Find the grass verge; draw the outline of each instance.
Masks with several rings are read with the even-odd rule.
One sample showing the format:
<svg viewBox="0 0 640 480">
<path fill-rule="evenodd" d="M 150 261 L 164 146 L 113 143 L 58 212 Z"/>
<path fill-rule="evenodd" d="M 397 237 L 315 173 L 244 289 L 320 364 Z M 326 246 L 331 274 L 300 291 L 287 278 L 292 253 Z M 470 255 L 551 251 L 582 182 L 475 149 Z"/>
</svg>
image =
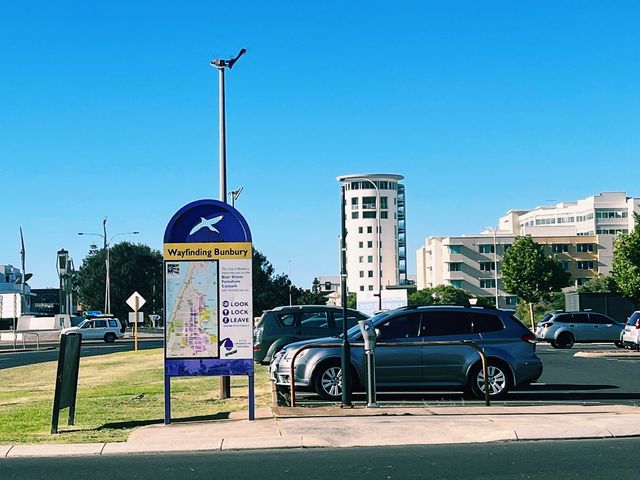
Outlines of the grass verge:
<svg viewBox="0 0 640 480">
<path fill-rule="evenodd" d="M 164 402 L 163 389 L 163 351 L 162 348 L 135 352 L 123 352 L 93 357 L 81 358 L 74 426 L 67 426 L 67 409 L 61 412 L 58 435 L 50 435 L 52 409 L 57 362 L 51 362 L 0 370 L 0 444 L 27 443 L 75 443 L 124 441 L 132 430 L 138 427 L 163 421 Z M 172 417 L 173 421 L 225 418 L 230 412 L 248 410 L 248 377 L 232 377 L 232 399 L 219 399 L 219 377 L 182 377 L 172 379 Z M 255 378 L 256 408 L 271 406 L 271 391 L 266 367 L 256 366 Z"/>
</svg>

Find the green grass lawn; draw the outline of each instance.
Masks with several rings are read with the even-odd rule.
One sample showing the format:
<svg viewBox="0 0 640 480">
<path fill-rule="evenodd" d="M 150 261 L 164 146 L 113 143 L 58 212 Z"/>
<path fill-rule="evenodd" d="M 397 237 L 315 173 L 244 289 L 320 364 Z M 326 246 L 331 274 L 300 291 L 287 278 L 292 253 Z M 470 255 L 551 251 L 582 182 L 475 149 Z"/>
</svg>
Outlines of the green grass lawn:
<svg viewBox="0 0 640 480">
<path fill-rule="evenodd" d="M 74 426 L 67 426 L 67 409 L 61 412 L 58 435 L 50 435 L 52 410 L 57 362 L 51 362 L 0 370 L 0 444 L 54 442 L 72 443 L 124 441 L 132 430 L 140 426 L 162 422 L 164 413 L 163 376 L 163 349 L 136 351 L 81 358 Z M 248 411 L 248 377 L 232 377 L 232 398 L 221 400 L 219 396 L 219 377 L 182 377 L 172 379 L 172 421 L 223 418 L 231 411 Z M 271 391 L 266 367 L 255 366 L 256 408 L 271 406 Z M 133 398 L 144 393 L 141 399 Z"/>
</svg>

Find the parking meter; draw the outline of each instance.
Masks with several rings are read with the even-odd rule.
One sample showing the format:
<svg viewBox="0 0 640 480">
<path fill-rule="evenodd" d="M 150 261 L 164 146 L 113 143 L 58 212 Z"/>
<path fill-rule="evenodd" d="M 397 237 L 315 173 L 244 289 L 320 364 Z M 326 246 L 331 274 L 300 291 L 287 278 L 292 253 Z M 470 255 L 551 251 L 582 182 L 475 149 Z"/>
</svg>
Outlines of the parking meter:
<svg viewBox="0 0 640 480">
<path fill-rule="evenodd" d="M 375 359 L 375 350 L 377 335 L 373 324 L 371 320 L 358 320 L 359 327 L 362 333 L 364 344 L 364 348 L 366 359 L 367 383 L 367 407 L 372 408 L 379 407 L 376 401 Z"/>
<path fill-rule="evenodd" d="M 365 352 L 374 351 L 377 337 L 372 321 L 367 319 L 367 320 L 358 320 L 359 327 L 363 336 L 364 346 Z"/>
</svg>

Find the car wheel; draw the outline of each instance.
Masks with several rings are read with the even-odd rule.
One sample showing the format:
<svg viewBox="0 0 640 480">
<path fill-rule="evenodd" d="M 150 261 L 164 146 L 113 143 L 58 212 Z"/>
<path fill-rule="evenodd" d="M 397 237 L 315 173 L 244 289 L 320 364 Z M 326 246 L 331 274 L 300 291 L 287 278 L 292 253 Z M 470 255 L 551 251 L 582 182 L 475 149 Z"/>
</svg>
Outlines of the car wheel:
<svg viewBox="0 0 640 480">
<path fill-rule="evenodd" d="M 510 375 L 507 368 L 496 362 L 489 361 L 487 368 L 489 383 L 488 381 L 490 399 L 498 399 L 503 397 L 508 393 L 511 384 L 510 379 Z M 481 362 L 472 369 L 469 380 L 469 384 L 471 391 L 476 398 L 485 399 L 485 380 Z"/>
<path fill-rule="evenodd" d="M 552 341 L 549 342 L 552 347 L 556 349 L 561 348 L 557 343 L 558 342 Z"/>
<path fill-rule="evenodd" d="M 327 363 L 319 368 L 315 376 L 314 385 L 316 393 L 326 400 L 333 401 L 340 401 L 342 394 L 342 375 L 341 366 L 337 363 Z"/>
<path fill-rule="evenodd" d="M 624 348 L 624 342 L 620 341 L 616 341 L 615 343 L 614 341 L 615 346 L 619 348 Z"/>
<path fill-rule="evenodd" d="M 558 337 L 556 341 L 557 345 L 558 343 L 558 348 L 567 349 L 569 349 L 573 347 L 575 341 L 573 336 L 572 334 L 567 332 L 562 332 Z"/>
<path fill-rule="evenodd" d="M 104 337 L 104 341 L 108 343 L 112 343 L 116 340 L 116 336 L 114 333 L 110 332 L 108 333 L 106 333 Z"/>
</svg>

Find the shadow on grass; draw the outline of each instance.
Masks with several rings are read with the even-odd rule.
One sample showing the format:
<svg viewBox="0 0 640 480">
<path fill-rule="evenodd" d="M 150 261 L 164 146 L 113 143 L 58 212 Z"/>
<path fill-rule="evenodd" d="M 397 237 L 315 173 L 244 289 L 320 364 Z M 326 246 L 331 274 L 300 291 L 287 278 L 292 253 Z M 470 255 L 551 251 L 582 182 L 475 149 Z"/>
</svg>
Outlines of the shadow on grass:
<svg viewBox="0 0 640 480">
<path fill-rule="evenodd" d="M 106 423 L 101 426 L 95 428 L 67 430 L 59 430 L 59 433 L 95 432 L 106 430 L 121 430 L 130 429 L 157 424 L 163 424 L 164 420 L 162 419 L 148 419 L 144 420 L 137 420 Z M 230 415 L 230 412 L 221 412 L 216 414 L 195 416 L 176 418 L 172 418 L 172 423 L 181 423 L 199 421 L 222 420 L 229 419 Z"/>
</svg>

